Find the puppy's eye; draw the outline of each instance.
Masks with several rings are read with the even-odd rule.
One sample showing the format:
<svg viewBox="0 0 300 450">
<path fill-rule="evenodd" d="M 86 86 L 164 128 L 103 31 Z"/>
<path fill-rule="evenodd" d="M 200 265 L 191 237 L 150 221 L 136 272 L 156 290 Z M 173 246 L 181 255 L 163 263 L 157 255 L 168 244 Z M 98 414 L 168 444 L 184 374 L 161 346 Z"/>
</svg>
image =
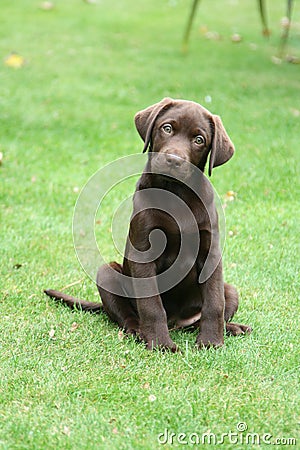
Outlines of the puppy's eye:
<svg viewBox="0 0 300 450">
<path fill-rule="evenodd" d="M 197 145 L 201 145 L 205 144 L 205 140 L 203 136 L 199 135 L 195 137 L 195 142 Z"/>
<path fill-rule="evenodd" d="M 170 124 L 166 124 L 162 126 L 163 131 L 168 134 L 171 134 L 172 130 L 172 125 Z"/>
</svg>

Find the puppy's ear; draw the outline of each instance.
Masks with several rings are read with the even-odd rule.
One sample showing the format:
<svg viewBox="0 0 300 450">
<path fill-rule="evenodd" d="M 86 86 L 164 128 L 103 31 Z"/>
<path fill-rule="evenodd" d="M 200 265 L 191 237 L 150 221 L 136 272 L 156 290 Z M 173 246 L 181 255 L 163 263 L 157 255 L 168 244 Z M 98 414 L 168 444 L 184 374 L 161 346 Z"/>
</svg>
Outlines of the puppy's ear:
<svg viewBox="0 0 300 450">
<path fill-rule="evenodd" d="M 151 136 L 155 122 L 162 110 L 166 110 L 174 104 L 174 100 L 170 98 L 164 98 L 163 100 L 143 110 L 138 112 L 135 116 L 134 121 L 135 119 L 135 125 L 139 133 L 145 144 L 143 150 L 144 153 L 147 150 L 151 140 Z"/>
<path fill-rule="evenodd" d="M 214 132 L 211 149 L 210 155 L 209 166 L 209 175 L 211 177 L 212 169 L 225 163 L 232 157 L 235 150 L 234 145 L 230 139 L 227 133 L 219 116 L 213 115 L 212 117 Z"/>
</svg>

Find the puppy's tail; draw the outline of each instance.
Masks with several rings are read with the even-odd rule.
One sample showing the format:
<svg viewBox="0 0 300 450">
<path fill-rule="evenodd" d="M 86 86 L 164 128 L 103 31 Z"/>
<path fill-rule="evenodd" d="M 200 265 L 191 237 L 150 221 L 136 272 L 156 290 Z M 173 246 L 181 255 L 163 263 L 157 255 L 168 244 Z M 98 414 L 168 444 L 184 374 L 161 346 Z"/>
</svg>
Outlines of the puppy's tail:
<svg viewBox="0 0 300 450">
<path fill-rule="evenodd" d="M 103 307 L 101 303 L 90 302 L 84 301 L 55 290 L 50 289 L 48 290 L 44 290 L 44 293 L 50 297 L 57 301 L 62 301 L 72 309 L 77 309 L 90 312 L 93 313 L 99 313 L 103 311 Z"/>
</svg>

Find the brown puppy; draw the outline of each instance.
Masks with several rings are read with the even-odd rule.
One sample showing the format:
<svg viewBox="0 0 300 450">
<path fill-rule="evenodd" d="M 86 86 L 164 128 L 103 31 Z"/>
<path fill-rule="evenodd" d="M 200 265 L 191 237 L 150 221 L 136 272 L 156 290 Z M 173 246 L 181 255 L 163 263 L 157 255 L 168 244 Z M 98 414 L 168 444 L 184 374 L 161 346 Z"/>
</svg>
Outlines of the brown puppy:
<svg viewBox="0 0 300 450">
<path fill-rule="evenodd" d="M 224 321 L 227 334 L 237 335 L 252 331 L 250 327 L 229 322 L 238 308 L 238 296 L 236 288 L 223 282 L 221 250 L 219 241 L 218 218 L 214 202 L 214 194 L 211 184 L 203 174 L 206 163 L 209 157 L 209 176 L 215 167 L 223 164 L 233 156 L 234 147 L 219 117 L 213 115 L 199 104 L 192 102 L 167 98 L 135 115 L 136 128 L 145 143 L 144 151 L 151 149 L 145 169 L 138 182 L 133 200 L 133 212 L 122 266 L 115 262 L 100 267 L 97 276 L 97 284 L 104 310 L 110 318 L 129 334 L 137 335 L 146 343 L 148 350 L 158 347 L 176 351 L 177 347 L 170 337 L 168 328 L 193 326 L 198 328 L 197 347 L 220 346 L 224 343 Z M 45 293 L 56 299 L 62 299 L 70 306 L 80 306 L 83 310 L 100 311 L 101 304 L 81 301 L 56 291 L 49 290 Z"/>
</svg>

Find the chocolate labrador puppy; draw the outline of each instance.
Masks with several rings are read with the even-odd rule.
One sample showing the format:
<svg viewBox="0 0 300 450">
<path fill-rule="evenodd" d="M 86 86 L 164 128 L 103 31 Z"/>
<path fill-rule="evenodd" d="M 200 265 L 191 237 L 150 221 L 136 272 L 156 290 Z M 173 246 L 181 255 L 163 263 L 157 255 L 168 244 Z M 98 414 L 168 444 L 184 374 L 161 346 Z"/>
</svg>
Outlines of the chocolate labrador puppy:
<svg viewBox="0 0 300 450">
<path fill-rule="evenodd" d="M 137 184 L 133 200 L 133 210 L 123 264 L 114 262 L 100 267 L 97 276 L 97 285 L 103 304 L 83 301 L 53 290 L 44 291 L 51 297 L 61 299 L 71 307 L 78 306 L 84 310 L 97 312 L 101 309 L 128 334 L 136 335 L 144 341 L 148 349 L 161 348 L 177 352 L 177 347 L 170 337 L 169 328 L 198 327 L 197 344 L 199 348 L 212 346 L 219 347 L 224 343 L 224 323 L 227 334 L 237 335 L 252 332 L 249 326 L 229 322 L 238 308 L 238 295 L 236 289 L 223 281 L 222 262 L 219 238 L 218 219 L 212 186 L 203 173 L 208 159 L 208 173 L 229 160 L 234 152 L 234 147 L 219 117 L 212 114 L 199 104 L 189 101 L 167 98 L 137 113 L 135 117 L 136 128 L 144 142 L 144 152 L 149 151 L 147 164 Z"/>
</svg>

